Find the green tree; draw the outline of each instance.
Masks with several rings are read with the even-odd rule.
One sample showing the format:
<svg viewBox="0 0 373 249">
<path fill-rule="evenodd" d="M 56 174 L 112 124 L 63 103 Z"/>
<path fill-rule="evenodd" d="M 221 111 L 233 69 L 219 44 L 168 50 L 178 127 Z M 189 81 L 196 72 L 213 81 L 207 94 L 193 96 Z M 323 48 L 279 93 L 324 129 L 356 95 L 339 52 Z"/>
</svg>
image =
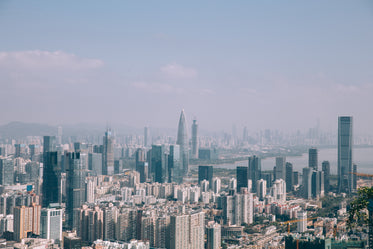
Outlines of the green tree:
<svg viewBox="0 0 373 249">
<path fill-rule="evenodd" d="M 349 214 L 348 217 L 347 224 L 350 229 L 354 228 L 355 227 L 359 224 L 367 224 L 368 222 L 368 216 L 366 212 L 367 209 L 369 204 L 369 200 L 373 198 L 373 187 L 362 187 L 358 189 L 357 196 L 350 204 Z"/>
</svg>

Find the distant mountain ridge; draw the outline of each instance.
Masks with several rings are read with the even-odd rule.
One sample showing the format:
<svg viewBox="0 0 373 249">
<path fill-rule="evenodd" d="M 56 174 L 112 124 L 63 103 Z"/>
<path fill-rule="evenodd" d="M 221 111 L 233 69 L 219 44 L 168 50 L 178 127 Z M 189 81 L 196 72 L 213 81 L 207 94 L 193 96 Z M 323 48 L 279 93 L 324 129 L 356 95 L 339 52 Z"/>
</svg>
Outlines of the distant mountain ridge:
<svg viewBox="0 0 373 249">
<path fill-rule="evenodd" d="M 57 135 L 58 126 L 36 123 L 30 123 L 15 121 L 4 125 L 0 125 L 0 138 L 22 138 L 28 136 L 53 136 Z M 63 132 L 63 136 L 102 136 L 107 128 L 107 126 L 105 125 L 86 123 L 82 123 L 78 124 L 71 124 L 61 125 Z M 143 127 L 139 128 L 132 127 L 127 125 L 108 125 L 117 135 L 128 135 L 130 134 L 143 135 Z M 161 135 L 159 134 L 176 135 L 176 129 L 164 128 L 154 128 L 150 127 L 151 135 Z"/>
</svg>

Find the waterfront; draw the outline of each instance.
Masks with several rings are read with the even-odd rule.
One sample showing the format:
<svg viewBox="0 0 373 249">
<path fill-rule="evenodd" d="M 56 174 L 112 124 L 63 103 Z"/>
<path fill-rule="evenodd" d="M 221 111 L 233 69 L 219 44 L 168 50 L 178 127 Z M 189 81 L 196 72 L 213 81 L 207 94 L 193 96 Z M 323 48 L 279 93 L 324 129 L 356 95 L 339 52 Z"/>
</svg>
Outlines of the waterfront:
<svg viewBox="0 0 373 249">
<path fill-rule="evenodd" d="M 357 148 L 353 150 L 353 163 L 357 164 L 358 168 L 358 172 L 364 173 L 373 174 L 373 147 L 369 147 L 365 148 Z M 318 160 L 319 170 L 321 170 L 321 165 L 322 161 L 329 161 L 331 168 L 331 174 L 337 174 L 337 148 L 329 148 L 327 149 L 320 149 L 318 152 Z M 286 161 L 293 164 L 293 170 L 296 171 L 302 172 L 302 168 L 307 167 L 308 165 L 308 153 L 305 153 L 300 156 L 289 156 Z M 275 164 L 275 157 L 269 157 L 262 160 L 262 170 L 272 170 Z M 246 166 L 248 161 L 238 161 L 233 164 L 226 164 L 214 165 L 214 167 L 221 168 L 225 168 L 232 169 L 237 167 L 235 166 Z"/>
</svg>

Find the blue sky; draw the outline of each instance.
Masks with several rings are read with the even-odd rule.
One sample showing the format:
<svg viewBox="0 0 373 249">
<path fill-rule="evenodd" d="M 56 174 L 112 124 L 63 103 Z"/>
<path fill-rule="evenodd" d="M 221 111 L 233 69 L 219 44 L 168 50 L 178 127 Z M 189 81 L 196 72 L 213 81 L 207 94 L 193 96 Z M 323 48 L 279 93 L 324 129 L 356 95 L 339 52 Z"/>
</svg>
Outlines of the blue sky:
<svg viewBox="0 0 373 249">
<path fill-rule="evenodd" d="M 322 128 L 336 130 L 338 115 L 353 115 L 356 131 L 371 133 L 373 93 L 373 1 L 137 1 L 0 1 L 0 75 L 0 87 L 1 123 L 15 120 L 56 124 L 87 122 L 98 123 L 120 123 L 138 126 L 176 127 L 180 110 L 184 107 L 188 120 L 196 116 L 202 128 L 217 130 L 222 129 L 230 130 L 233 124 L 254 130 L 267 128 L 294 129 L 303 129 L 314 126 L 319 118 Z"/>
</svg>

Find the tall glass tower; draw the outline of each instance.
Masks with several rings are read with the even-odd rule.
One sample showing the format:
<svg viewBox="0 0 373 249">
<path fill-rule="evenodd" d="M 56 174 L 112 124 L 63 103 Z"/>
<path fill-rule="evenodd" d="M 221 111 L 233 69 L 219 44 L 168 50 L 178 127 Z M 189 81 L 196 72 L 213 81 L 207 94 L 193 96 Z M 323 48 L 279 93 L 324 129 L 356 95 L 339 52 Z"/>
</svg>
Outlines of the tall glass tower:
<svg viewBox="0 0 373 249">
<path fill-rule="evenodd" d="M 352 133 L 352 122 L 353 120 L 351 116 L 341 116 L 338 120 L 338 188 L 339 192 L 351 192 L 353 185 L 353 178 L 351 172 L 353 172 L 352 165 L 352 148 L 353 144 Z"/>
<path fill-rule="evenodd" d="M 103 167 L 102 172 L 103 175 L 113 175 L 114 173 L 114 138 L 111 130 L 108 129 L 105 133 L 105 135 L 103 138 L 103 153 L 102 158 L 103 162 L 102 167 Z"/>
<path fill-rule="evenodd" d="M 192 129 L 192 157 L 196 159 L 197 157 L 198 159 L 198 125 L 197 120 L 193 120 Z"/>
<path fill-rule="evenodd" d="M 185 115 L 184 110 L 182 110 L 179 121 L 178 128 L 177 140 L 176 145 L 177 143 L 180 147 L 180 157 L 182 165 L 183 171 L 183 175 L 185 176 L 186 175 L 188 171 L 189 159 L 189 151 L 188 142 L 187 127 Z"/>
</svg>

